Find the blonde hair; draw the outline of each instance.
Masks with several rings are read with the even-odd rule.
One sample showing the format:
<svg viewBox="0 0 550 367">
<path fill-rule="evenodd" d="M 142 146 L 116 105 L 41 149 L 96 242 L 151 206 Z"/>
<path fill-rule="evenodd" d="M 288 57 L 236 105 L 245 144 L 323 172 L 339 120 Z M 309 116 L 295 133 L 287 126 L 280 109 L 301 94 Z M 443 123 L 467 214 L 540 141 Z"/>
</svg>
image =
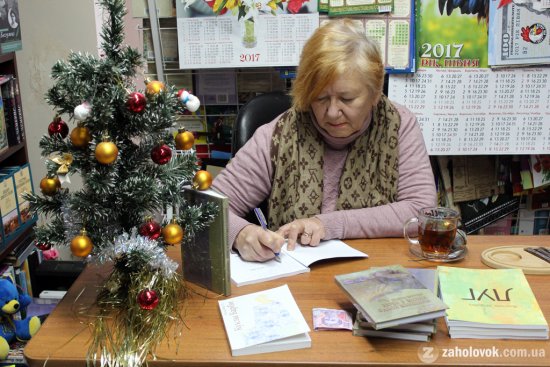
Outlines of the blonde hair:
<svg viewBox="0 0 550 367">
<path fill-rule="evenodd" d="M 305 44 L 301 56 L 296 78 L 291 91 L 293 99 L 293 107 L 300 111 L 307 111 L 314 100 L 324 89 L 338 77 L 350 73 L 355 73 L 363 78 L 365 85 L 375 104 L 378 100 L 383 88 L 384 78 L 384 67 L 378 46 L 375 42 L 366 36 L 362 26 L 347 17 L 329 21 L 317 29 Z"/>
</svg>

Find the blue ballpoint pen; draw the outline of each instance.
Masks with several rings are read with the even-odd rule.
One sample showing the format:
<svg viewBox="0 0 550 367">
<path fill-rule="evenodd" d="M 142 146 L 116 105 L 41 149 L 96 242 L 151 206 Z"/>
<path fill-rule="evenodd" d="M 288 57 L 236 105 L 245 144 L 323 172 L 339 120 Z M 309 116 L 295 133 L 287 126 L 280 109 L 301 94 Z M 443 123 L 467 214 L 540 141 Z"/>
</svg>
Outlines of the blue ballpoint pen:
<svg viewBox="0 0 550 367">
<path fill-rule="evenodd" d="M 267 225 L 267 223 L 264 215 L 260 208 L 254 208 L 254 212 L 262 228 L 267 231 L 268 230 Z M 275 252 L 275 259 L 277 262 L 281 262 L 280 255 L 278 252 Z"/>
</svg>

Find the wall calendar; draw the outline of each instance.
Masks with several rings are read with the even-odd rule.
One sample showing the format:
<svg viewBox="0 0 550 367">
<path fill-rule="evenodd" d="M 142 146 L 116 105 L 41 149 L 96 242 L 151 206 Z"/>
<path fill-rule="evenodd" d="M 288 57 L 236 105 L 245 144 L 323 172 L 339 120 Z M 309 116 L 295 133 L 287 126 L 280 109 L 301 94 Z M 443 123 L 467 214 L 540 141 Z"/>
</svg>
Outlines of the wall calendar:
<svg viewBox="0 0 550 367">
<path fill-rule="evenodd" d="M 415 74 L 399 75 L 390 75 L 389 90 L 389 98 L 408 107 L 416 115 L 421 127 L 429 155 L 541 154 L 550 154 L 550 95 L 548 87 L 550 80 L 550 68 L 539 68 L 492 69 L 484 68 L 452 69 L 446 68 L 420 69 Z"/>
</svg>

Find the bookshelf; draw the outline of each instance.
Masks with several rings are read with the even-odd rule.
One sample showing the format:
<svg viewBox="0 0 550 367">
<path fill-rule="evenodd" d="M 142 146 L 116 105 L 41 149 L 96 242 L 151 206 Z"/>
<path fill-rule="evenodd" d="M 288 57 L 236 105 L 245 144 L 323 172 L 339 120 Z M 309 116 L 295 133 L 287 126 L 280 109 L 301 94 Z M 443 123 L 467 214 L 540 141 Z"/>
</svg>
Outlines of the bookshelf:
<svg viewBox="0 0 550 367">
<path fill-rule="evenodd" d="M 23 119 L 21 117 L 21 124 L 20 128 L 23 133 L 22 135 L 23 139 L 21 142 L 9 146 L 8 149 L 0 153 L 0 169 L 10 166 L 20 166 L 29 163 L 29 159 L 28 154 L 24 131 Z M 27 245 L 30 238 L 34 237 L 34 224 L 20 226 L 6 241 L 2 241 L 0 248 L 0 263 L 14 250 L 21 246 Z M 10 74 L 17 78 L 18 77 L 16 54 L 14 52 L 0 55 L 0 75 L 6 75 Z M 18 95 L 15 102 L 21 106 L 21 99 Z M 17 79 L 15 79 L 15 83 L 18 83 Z"/>
</svg>

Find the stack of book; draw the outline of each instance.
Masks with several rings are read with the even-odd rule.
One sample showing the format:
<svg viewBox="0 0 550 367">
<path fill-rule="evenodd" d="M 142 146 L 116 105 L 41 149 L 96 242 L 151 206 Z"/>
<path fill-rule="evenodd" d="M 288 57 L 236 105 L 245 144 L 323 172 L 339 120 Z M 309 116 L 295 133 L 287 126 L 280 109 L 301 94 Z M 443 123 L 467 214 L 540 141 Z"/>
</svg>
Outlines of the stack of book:
<svg viewBox="0 0 550 367">
<path fill-rule="evenodd" d="M 438 266 L 440 295 L 449 306 L 445 320 L 447 324 L 451 338 L 504 339 L 548 339 L 548 325 L 533 293 L 521 269 L 470 269 Z"/>
<path fill-rule="evenodd" d="M 394 265 L 385 267 L 373 268 L 364 271 L 340 275 L 335 277 L 337 283 L 348 295 L 358 311 L 356 320 L 354 324 L 353 334 L 359 336 L 371 336 L 410 340 L 427 341 L 436 330 L 436 319 L 445 315 L 446 305 L 433 293 L 437 286 L 435 270 L 425 269 L 414 269 L 416 276 L 401 266 Z"/>
</svg>

